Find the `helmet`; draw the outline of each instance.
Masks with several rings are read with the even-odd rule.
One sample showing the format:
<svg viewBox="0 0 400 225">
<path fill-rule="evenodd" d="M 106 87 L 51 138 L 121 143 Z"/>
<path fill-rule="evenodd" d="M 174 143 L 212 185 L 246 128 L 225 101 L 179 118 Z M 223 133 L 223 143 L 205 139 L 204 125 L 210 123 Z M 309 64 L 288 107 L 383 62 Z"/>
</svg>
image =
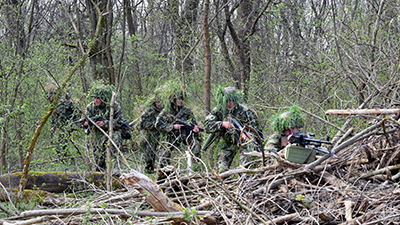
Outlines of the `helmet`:
<svg viewBox="0 0 400 225">
<path fill-rule="evenodd" d="M 216 100 L 217 104 L 217 109 L 218 111 L 222 110 L 223 112 L 224 117 L 227 113 L 226 104 L 227 106 L 228 101 L 234 101 L 237 105 L 237 103 L 241 103 L 243 98 L 243 92 L 240 90 L 238 90 L 234 87 L 225 87 L 219 86 L 217 90 Z"/>
<path fill-rule="evenodd" d="M 272 121 L 272 126 L 274 130 L 280 133 L 282 133 L 287 129 L 296 127 L 299 128 L 304 126 L 305 121 L 304 116 L 301 112 L 299 108 L 297 106 L 293 106 L 287 111 L 275 116 Z"/>
<path fill-rule="evenodd" d="M 100 98 L 103 102 L 107 103 L 110 102 L 112 96 L 112 92 L 115 91 L 115 87 L 113 85 L 95 84 L 91 89 L 89 93 L 89 96 L 95 98 Z"/>
</svg>

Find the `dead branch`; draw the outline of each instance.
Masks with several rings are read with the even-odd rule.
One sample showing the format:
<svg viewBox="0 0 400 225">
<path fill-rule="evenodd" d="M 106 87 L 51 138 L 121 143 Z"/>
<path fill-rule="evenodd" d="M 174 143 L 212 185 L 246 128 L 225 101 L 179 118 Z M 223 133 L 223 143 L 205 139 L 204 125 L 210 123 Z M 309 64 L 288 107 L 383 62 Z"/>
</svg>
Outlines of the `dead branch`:
<svg viewBox="0 0 400 225">
<path fill-rule="evenodd" d="M 366 115 L 379 115 L 398 114 L 400 111 L 400 109 L 347 109 L 345 110 L 333 109 L 331 110 L 327 110 L 325 113 L 325 115 L 355 115 L 359 114 Z"/>
</svg>

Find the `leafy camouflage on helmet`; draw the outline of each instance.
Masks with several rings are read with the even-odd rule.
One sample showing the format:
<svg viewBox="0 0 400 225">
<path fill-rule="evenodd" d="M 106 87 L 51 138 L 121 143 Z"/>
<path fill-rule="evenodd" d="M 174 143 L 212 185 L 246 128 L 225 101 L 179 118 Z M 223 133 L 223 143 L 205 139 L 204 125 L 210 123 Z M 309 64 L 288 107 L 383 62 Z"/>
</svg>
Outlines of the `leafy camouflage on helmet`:
<svg viewBox="0 0 400 225">
<path fill-rule="evenodd" d="M 56 85 L 52 83 L 47 83 L 45 87 L 44 88 L 46 93 L 49 94 L 56 91 L 57 89 Z"/>
<path fill-rule="evenodd" d="M 237 88 L 231 87 L 225 87 L 219 86 L 217 90 L 216 100 L 217 104 L 216 109 L 223 112 L 223 114 L 224 118 L 227 114 L 227 110 L 226 106 L 228 102 L 229 101 L 233 101 L 237 104 L 241 103 L 243 98 L 244 93 L 240 90 L 235 89 Z"/>
<path fill-rule="evenodd" d="M 181 82 L 174 80 L 170 80 L 172 81 L 169 81 L 160 88 L 160 99 L 162 100 L 164 108 L 168 111 L 171 105 L 171 103 L 174 104 L 174 100 L 180 98 L 181 96 L 184 100 L 187 96 L 186 92 L 183 88 L 183 86 Z"/>
<path fill-rule="evenodd" d="M 51 102 L 53 101 L 55 96 L 56 96 L 57 89 L 56 85 L 50 82 L 49 82 L 45 85 L 44 89 L 47 96 L 47 99 Z"/>
<path fill-rule="evenodd" d="M 100 98 L 103 102 L 108 103 L 111 101 L 112 93 L 114 90 L 115 92 L 115 88 L 113 85 L 95 84 L 91 89 L 89 93 L 89 96 L 95 98 L 95 97 Z"/>
<path fill-rule="evenodd" d="M 145 109 L 151 106 L 156 102 L 162 102 L 164 101 L 162 97 L 162 88 L 164 87 L 159 87 L 157 88 L 156 88 L 151 96 L 147 98 L 146 102 L 143 104 L 143 108 Z"/>
<path fill-rule="evenodd" d="M 305 122 L 304 116 L 301 112 L 299 108 L 297 106 L 293 106 L 287 111 L 281 114 L 275 116 L 272 121 L 272 126 L 274 130 L 280 133 L 282 133 L 287 129 L 297 127 L 303 127 Z"/>
</svg>

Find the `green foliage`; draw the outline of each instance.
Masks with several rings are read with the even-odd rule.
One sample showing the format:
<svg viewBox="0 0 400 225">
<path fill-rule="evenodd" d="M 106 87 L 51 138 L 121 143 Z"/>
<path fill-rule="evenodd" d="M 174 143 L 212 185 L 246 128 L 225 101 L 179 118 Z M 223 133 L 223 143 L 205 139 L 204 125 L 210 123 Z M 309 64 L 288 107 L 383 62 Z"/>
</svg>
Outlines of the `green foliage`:
<svg viewBox="0 0 400 225">
<path fill-rule="evenodd" d="M 227 115 L 227 107 L 226 107 L 229 101 L 232 101 L 236 103 L 237 104 L 241 103 L 243 98 L 244 93 L 240 90 L 236 90 L 236 88 L 232 87 L 225 87 L 219 86 L 217 89 L 216 100 L 216 104 L 217 104 L 216 108 L 218 111 L 222 110 L 224 117 Z"/>
<path fill-rule="evenodd" d="M 195 208 L 190 211 L 190 209 L 189 208 L 185 208 L 183 211 L 183 215 L 184 219 L 189 220 L 189 221 L 197 214 L 197 210 Z"/>
<path fill-rule="evenodd" d="M 281 133 L 290 128 L 294 128 L 295 127 L 299 128 L 304 126 L 305 120 L 304 116 L 296 105 L 293 105 L 289 110 L 284 112 L 280 114 L 275 115 L 275 116 L 272 121 L 272 126 L 275 131 Z"/>
<path fill-rule="evenodd" d="M 89 93 L 90 98 L 91 97 L 95 97 L 100 98 L 103 102 L 108 103 L 111 101 L 112 93 L 115 92 L 115 87 L 112 85 L 104 85 L 101 80 L 100 82 L 96 82 L 91 89 Z"/>
<path fill-rule="evenodd" d="M 188 97 L 186 91 L 183 87 L 182 83 L 180 81 L 174 80 L 169 80 L 164 85 L 163 84 L 159 90 L 158 88 L 157 94 L 162 101 L 165 109 L 168 110 L 175 99 L 183 98 L 184 99 Z"/>
</svg>

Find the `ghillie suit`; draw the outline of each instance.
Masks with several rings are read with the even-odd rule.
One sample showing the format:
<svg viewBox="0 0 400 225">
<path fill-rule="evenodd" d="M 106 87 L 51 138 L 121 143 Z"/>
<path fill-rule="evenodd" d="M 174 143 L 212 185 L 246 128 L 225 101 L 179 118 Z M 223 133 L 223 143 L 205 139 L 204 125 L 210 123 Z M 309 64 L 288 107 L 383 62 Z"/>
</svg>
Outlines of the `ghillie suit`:
<svg viewBox="0 0 400 225">
<path fill-rule="evenodd" d="M 105 123 L 100 128 L 108 134 L 109 130 L 110 110 L 110 103 L 112 96 L 112 92 L 116 89 L 110 85 L 95 84 L 91 89 L 88 95 L 93 98 L 100 98 L 102 102 L 100 105 L 96 105 L 94 101 L 93 101 L 87 105 L 84 119 L 87 117 L 92 118 L 93 121 L 102 121 Z M 89 126 L 90 140 L 97 167 L 95 168 L 98 170 L 107 168 L 106 167 L 105 157 L 106 153 L 108 144 L 108 139 L 96 126 L 92 125 L 93 126 Z M 119 149 L 121 147 L 122 141 L 121 134 L 124 124 L 122 109 L 119 103 L 115 101 L 114 105 L 113 122 L 113 130 L 112 139 Z M 116 149 L 112 144 L 112 151 L 115 155 Z"/>
<path fill-rule="evenodd" d="M 154 173 L 155 165 L 157 158 L 157 149 L 159 146 L 161 134 L 159 130 L 155 126 L 157 118 L 163 108 L 162 100 L 160 94 L 160 88 L 157 88 L 152 96 L 146 101 L 145 105 L 145 109 L 140 118 L 139 128 L 143 136 L 140 141 L 140 148 L 144 151 L 145 165 L 145 171 L 148 173 Z"/>
<path fill-rule="evenodd" d="M 197 126 L 197 122 L 195 118 L 194 114 L 191 109 L 183 105 L 179 105 L 175 102 L 180 99 L 184 100 L 187 96 L 185 90 L 183 90 L 181 82 L 171 81 L 165 84 L 162 88 L 162 92 L 161 96 L 164 101 L 163 104 L 164 108 L 163 109 L 157 118 L 156 124 L 156 128 L 160 130 L 166 137 L 167 142 L 170 143 L 165 154 L 164 154 L 161 162 L 162 166 L 171 165 L 171 153 L 173 149 L 182 145 L 186 146 L 193 153 L 195 157 L 200 158 L 201 156 L 201 146 L 200 142 L 201 138 L 199 133 L 191 132 L 189 134 L 183 133 L 181 129 L 178 130 L 174 129 L 174 126 L 177 122 L 177 120 L 181 120 L 192 124 Z"/>
<path fill-rule="evenodd" d="M 248 144 L 244 146 L 240 146 L 240 138 L 235 129 L 236 128 L 228 129 L 222 126 L 223 122 L 232 122 L 233 117 L 243 125 L 247 125 L 258 130 L 258 121 L 257 114 L 252 110 L 241 104 L 243 96 L 243 92 L 233 87 L 228 87 L 224 88 L 219 86 L 216 97 L 217 105 L 205 119 L 205 125 L 206 131 L 212 135 L 208 139 L 211 137 L 219 144 L 220 154 L 217 162 L 219 173 L 229 169 L 237 152 L 240 151 L 240 165 L 247 163 L 250 159 L 242 153 L 249 151 L 253 151 L 255 147 L 253 144 Z M 227 106 L 230 102 L 234 104 L 233 108 L 229 111 Z"/>
<path fill-rule="evenodd" d="M 300 128 L 304 126 L 305 120 L 303 115 L 300 110 L 297 106 L 292 106 L 289 110 L 282 113 L 276 115 L 272 118 L 271 123 L 272 127 L 275 132 L 272 136 L 269 137 L 267 142 L 265 146 L 265 150 L 277 152 L 283 149 L 287 144 L 287 136 L 284 134 L 285 130 L 292 128 Z"/>
<path fill-rule="evenodd" d="M 73 104 L 73 102 L 69 93 L 64 93 L 57 101 L 56 106 L 51 116 L 51 139 L 56 141 L 55 143 L 56 147 L 56 151 L 58 155 L 62 161 L 66 161 L 69 157 L 68 149 L 69 141 L 71 138 L 72 133 L 75 129 L 73 122 L 77 117 L 77 111 Z M 44 88 L 48 99 L 52 103 L 57 93 L 58 89 L 53 83 L 48 83 Z M 54 135 L 57 135 L 57 138 L 54 138 Z"/>
</svg>

